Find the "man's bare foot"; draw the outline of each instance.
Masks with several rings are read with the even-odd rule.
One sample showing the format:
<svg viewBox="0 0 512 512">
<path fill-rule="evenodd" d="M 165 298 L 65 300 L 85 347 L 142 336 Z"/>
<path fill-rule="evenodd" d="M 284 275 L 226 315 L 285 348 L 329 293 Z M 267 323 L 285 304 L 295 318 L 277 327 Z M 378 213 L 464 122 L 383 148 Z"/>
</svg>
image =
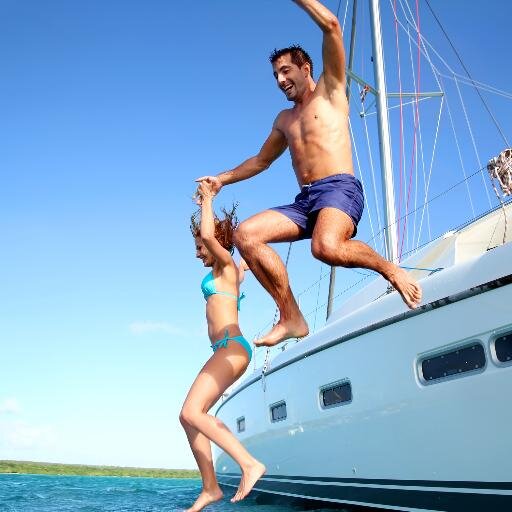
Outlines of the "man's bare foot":
<svg viewBox="0 0 512 512">
<path fill-rule="evenodd" d="M 231 500 L 234 503 L 243 500 L 250 492 L 256 483 L 259 479 L 266 471 L 266 467 L 260 462 L 256 461 L 254 465 L 249 468 L 242 470 L 242 477 L 237 491 Z"/>
<path fill-rule="evenodd" d="M 273 346 L 289 338 L 300 338 L 308 335 L 309 329 L 307 324 L 301 314 L 297 322 L 285 322 L 279 321 L 271 330 L 268 334 L 253 342 L 257 346 Z"/>
<path fill-rule="evenodd" d="M 419 305 L 422 295 L 422 290 L 418 283 L 403 269 L 399 267 L 395 267 L 394 271 L 388 275 L 388 279 L 391 284 L 399 293 L 409 308 L 414 309 Z"/>
<path fill-rule="evenodd" d="M 205 507 L 223 498 L 223 493 L 221 489 L 217 488 L 216 490 L 210 491 L 202 491 L 193 505 L 184 512 L 199 512 Z"/>
</svg>

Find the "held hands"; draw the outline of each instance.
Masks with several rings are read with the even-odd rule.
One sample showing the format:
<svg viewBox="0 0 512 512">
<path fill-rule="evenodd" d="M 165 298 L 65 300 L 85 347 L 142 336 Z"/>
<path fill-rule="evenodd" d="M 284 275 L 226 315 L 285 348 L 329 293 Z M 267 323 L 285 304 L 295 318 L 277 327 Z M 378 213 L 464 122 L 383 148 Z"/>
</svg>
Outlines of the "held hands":
<svg viewBox="0 0 512 512">
<path fill-rule="evenodd" d="M 193 197 L 193 198 L 198 205 L 202 206 L 206 199 L 211 201 L 216 194 L 212 185 L 209 181 L 205 180 L 200 182 L 199 183 L 196 192 Z"/>
<path fill-rule="evenodd" d="M 220 190 L 222 186 L 221 180 L 216 176 L 205 176 L 194 180 L 199 183 L 199 184 L 193 198 L 198 205 L 201 205 L 203 198 L 208 198 L 212 199 Z"/>
</svg>

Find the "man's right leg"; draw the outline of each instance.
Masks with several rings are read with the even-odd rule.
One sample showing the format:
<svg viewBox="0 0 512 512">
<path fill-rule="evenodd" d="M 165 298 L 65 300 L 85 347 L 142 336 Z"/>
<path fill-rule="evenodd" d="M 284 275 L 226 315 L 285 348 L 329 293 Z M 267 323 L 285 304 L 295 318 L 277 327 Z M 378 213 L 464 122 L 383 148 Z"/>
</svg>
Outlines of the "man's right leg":
<svg viewBox="0 0 512 512">
<path fill-rule="evenodd" d="M 300 227 L 283 214 L 272 210 L 266 210 L 242 222 L 235 233 L 235 245 L 258 280 L 274 299 L 280 311 L 280 317 L 279 321 L 266 336 L 255 341 L 255 345 L 274 345 L 289 338 L 302 337 L 308 334 L 308 328 L 290 289 L 286 268 L 277 253 L 266 244 L 280 242 L 291 242 L 300 239 L 303 232 Z"/>
</svg>

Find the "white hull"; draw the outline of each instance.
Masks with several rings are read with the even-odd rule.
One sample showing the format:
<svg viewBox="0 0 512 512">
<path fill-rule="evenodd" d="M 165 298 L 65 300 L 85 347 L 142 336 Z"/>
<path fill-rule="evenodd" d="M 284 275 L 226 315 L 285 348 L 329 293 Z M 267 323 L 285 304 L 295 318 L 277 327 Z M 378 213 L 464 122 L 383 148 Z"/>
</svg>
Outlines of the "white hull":
<svg viewBox="0 0 512 512">
<path fill-rule="evenodd" d="M 475 256 L 459 253 L 452 266 L 423 279 L 424 305 L 417 311 L 408 312 L 395 292 L 371 302 L 355 298 L 363 306 L 334 314 L 324 328 L 277 356 L 265 376 L 256 373 L 237 388 L 219 407 L 216 414 L 237 435 L 252 454 L 267 465 L 267 473 L 258 483 L 255 489 L 266 493 L 331 502 L 364 505 L 396 510 L 477 511 L 512 511 L 512 409 L 509 396 L 512 390 L 512 366 L 496 351 L 495 340 L 512 345 L 512 318 L 512 243 Z M 478 367 L 428 381 L 423 373 L 423 362 L 472 346 L 485 360 Z M 237 487 L 240 469 L 229 456 L 217 450 L 215 463 L 219 481 L 225 485 Z M 334 407 L 322 407 L 322 388 L 348 382 L 352 399 Z M 271 421 L 271 406 L 286 401 L 286 420 Z M 481 226 L 481 222 L 460 232 L 453 240 L 453 255 L 457 253 L 455 245 Z M 237 419 L 245 418 L 245 431 L 237 433 Z M 370 285 L 373 294 L 382 283 Z M 443 249 L 441 257 L 447 259 L 447 252 Z"/>
</svg>

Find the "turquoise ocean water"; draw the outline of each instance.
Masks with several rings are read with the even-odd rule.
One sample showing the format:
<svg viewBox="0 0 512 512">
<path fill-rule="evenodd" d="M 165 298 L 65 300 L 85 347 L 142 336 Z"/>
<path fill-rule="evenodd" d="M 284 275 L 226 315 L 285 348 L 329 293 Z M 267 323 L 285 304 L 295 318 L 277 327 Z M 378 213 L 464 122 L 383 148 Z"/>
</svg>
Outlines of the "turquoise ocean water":
<svg viewBox="0 0 512 512">
<path fill-rule="evenodd" d="M 0 512 L 162 512 L 181 511 L 193 503 L 201 488 L 201 480 L 181 479 L 131 478 L 33 475 L 0 474 Z M 263 504 L 251 496 L 239 504 L 231 504 L 229 500 L 233 492 L 227 491 L 223 500 L 208 507 L 204 512 L 296 512 L 304 509 L 299 507 Z"/>
</svg>

